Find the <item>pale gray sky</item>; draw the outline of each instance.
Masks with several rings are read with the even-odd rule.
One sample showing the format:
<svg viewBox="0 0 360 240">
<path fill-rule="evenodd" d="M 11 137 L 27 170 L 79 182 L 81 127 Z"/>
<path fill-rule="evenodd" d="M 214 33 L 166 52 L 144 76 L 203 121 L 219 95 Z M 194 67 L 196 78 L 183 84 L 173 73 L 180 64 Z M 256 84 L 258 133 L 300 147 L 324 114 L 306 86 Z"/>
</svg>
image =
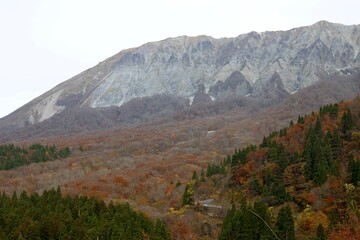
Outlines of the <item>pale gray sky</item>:
<svg viewBox="0 0 360 240">
<path fill-rule="evenodd" d="M 5 116 L 60 83 L 124 49 L 138 46 L 150 41 L 156 41 L 171 37 L 186 35 L 192 36 L 201 35 L 209 35 L 217 38 L 222 37 L 232 37 L 252 31 L 259 31 L 286 30 L 297 27 L 309 25 L 321 20 L 345 24 L 360 24 L 360 0 L 257 0 L 129 0 L 0 0 L 0 117 Z"/>
</svg>

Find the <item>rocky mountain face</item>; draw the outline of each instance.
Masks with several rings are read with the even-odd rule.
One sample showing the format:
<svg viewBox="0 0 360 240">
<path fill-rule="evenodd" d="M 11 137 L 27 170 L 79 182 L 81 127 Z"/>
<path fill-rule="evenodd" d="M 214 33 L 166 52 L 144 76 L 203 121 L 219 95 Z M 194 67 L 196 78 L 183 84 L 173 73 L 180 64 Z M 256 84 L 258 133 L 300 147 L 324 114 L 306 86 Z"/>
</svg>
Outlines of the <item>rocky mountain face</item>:
<svg viewBox="0 0 360 240">
<path fill-rule="evenodd" d="M 300 90 L 326 79 L 330 76 L 350 76 L 360 65 L 360 25 L 347 26 L 323 21 L 310 26 L 283 31 L 243 34 L 233 38 L 216 39 L 206 36 L 190 37 L 184 36 L 146 44 L 137 48 L 125 50 L 57 86 L 1 120 L 0 128 L 10 129 L 33 125 L 52 118 L 60 113 L 98 109 L 104 112 L 104 108 L 118 107 L 113 118 L 115 122 L 124 119 L 124 115 L 141 112 L 154 101 L 160 102 L 164 108 L 176 111 L 191 105 L 207 104 L 236 99 L 255 102 L 267 106 Z M 160 112 L 162 107 L 158 107 Z"/>
</svg>

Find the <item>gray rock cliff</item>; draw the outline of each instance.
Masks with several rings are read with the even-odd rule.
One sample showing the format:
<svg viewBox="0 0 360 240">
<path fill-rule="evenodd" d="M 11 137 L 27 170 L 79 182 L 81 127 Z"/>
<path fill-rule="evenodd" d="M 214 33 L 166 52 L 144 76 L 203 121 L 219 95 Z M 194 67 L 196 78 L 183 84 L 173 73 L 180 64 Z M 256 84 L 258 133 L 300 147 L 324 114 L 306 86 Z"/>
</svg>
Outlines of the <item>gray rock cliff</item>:
<svg viewBox="0 0 360 240">
<path fill-rule="evenodd" d="M 333 74 L 351 74 L 351 70 L 360 66 L 360 25 L 347 26 L 322 21 L 310 26 L 297 28 L 286 31 L 266 32 L 260 33 L 252 32 L 233 38 L 216 39 L 206 36 L 191 37 L 183 36 L 145 44 L 140 47 L 124 50 L 93 67 L 64 82 L 2 119 L 0 126 L 11 125 L 19 127 L 44 121 L 67 109 L 80 108 L 101 108 L 115 106 L 121 106 L 133 99 L 148 97 L 156 95 L 172 95 L 187 100 L 191 105 L 194 100 L 213 101 L 226 98 L 230 96 L 260 98 L 265 102 L 268 96 L 285 96 L 311 85 Z M 199 85 L 202 89 L 199 93 Z"/>
</svg>

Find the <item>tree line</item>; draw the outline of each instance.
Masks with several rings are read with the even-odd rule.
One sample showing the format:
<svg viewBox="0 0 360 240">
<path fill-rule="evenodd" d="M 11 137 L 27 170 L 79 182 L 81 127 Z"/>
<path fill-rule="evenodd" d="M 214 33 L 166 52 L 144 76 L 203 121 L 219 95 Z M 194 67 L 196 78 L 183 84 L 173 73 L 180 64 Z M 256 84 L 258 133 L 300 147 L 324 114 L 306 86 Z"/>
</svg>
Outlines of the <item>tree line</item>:
<svg viewBox="0 0 360 240">
<path fill-rule="evenodd" d="M 54 160 L 61 158 L 66 158 L 70 156 L 71 152 L 68 146 L 61 149 L 57 149 L 56 145 L 50 146 L 46 146 L 39 144 L 32 144 L 27 148 L 16 146 L 12 144 L 6 144 L 4 145 L 0 145 L 0 170 L 7 170 L 15 168 L 21 166 L 28 165 L 31 163 L 44 162 Z"/>
<path fill-rule="evenodd" d="M 170 235 L 165 225 L 160 220 L 152 221 L 142 213 L 134 211 L 127 203 L 123 204 L 116 204 L 111 203 L 107 205 L 102 201 L 97 200 L 93 197 L 79 196 L 72 197 L 68 195 L 62 196 L 60 188 L 45 191 L 42 195 L 36 194 L 29 195 L 23 191 L 18 197 L 15 192 L 11 197 L 5 194 L 0 194 L 0 238 L 5 240 L 10 239 L 60 239 L 64 240 L 77 239 L 130 239 L 134 239 L 165 240 L 170 239 Z"/>
</svg>

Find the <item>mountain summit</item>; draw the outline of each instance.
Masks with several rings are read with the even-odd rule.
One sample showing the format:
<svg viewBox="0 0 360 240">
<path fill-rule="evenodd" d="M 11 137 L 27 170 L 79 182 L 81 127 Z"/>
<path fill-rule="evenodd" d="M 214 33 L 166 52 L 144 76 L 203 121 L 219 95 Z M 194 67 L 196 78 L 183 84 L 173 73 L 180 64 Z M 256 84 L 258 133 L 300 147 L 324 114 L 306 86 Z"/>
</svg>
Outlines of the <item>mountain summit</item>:
<svg viewBox="0 0 360 240">
<path fill-rule="evenodd" d="M 351 75 L 354 69 L 360 67 L 360 25 L 348 26 L 321 21 L 313 25 L 284 31 L 256 33 L 252 32 L 233 38 L 216 39 L 206 36 L 191 37 L 183 36 L 145 44 L 140 47 L 124 50 L 93 67 L 64 82 L 2 119 L 0 126 L 5 127 L 21 127 L 41 122 L 69 109 L 101 108 L 115 106 L 119 107 L 134 99 L 161 95 L 174 97 L 185 100 L 190 106 L 197 95 L 202 94 L 201 99 L 216 101 L 228 98 L 245 97 L 267 102 L 271 98 L 281 98 L 320 81 L 334 74 Z"/>
</svg>

